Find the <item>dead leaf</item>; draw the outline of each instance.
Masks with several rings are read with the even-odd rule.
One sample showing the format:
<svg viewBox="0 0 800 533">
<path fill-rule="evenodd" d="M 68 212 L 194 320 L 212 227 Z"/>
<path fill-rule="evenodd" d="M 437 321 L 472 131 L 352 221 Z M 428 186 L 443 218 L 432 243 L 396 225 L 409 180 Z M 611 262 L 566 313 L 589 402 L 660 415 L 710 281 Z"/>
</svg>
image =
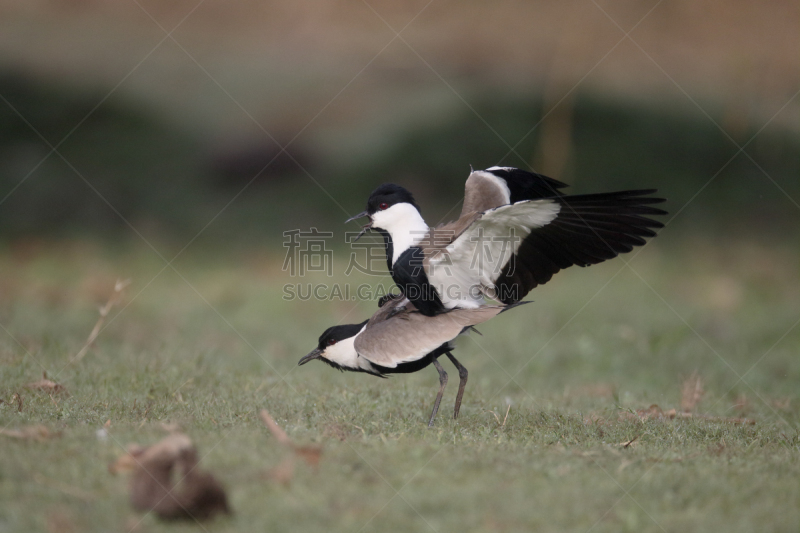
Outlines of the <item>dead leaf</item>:
<svg viewBox="0 0 800 533">
<path fill-rule="evenodd" d="M 318 467 L 321 458 L 322 448 L 319 446 L 308 445 L 310 446 L 295 446 L 294 451 L 297 456 L 305 461 L 310 466 L 314 468 Z"/>
<path fill-rule="evenodd" d="M 25 387 L 32 390 L 37 390 L 46 392 L 50 394 L 57 394 L 64 393 L 69 395 L 65 387 L 47 378 L 46 372 L 43 372 L 42 380 L 26 384 Z"/>
<path fill-rule="evenodd" d="M 697 406 L 701 400 L 704 394 L 703 381 L 695 370 L 689 377 L 685 379 L 682 386 L 681 405 L 681 410 L 685 413 L 694 412 Z"/>
<path fill-rule="evenodd" d="M 23 408 L 23 400 L 22 396 L 17 393 L 14 393 L 11 398 L 11 402 L 15 402 L 16 401 L 18 408 L 18 412 L 22 412 Z"/>
<path fill-rule="evenodd" d="M 30 425 L 17 430 L 7 429 L 0 429 L 0 435 L 23 440 L 29 440 L 44 441 L 53 438 L 61 437 L 62 432 L 52 432 L 46 427 L 42 425 Z"/>
<path fill-rule="evenodd" d="M 699 419 L 718 422 L 722 422 L 751 425 L 755 424 L 755 419 L 718 417 L 714 416 L 682 412 L 677 412 L 674 408 L 664 412 L 657 404 L 652 404 L 649 408 L 636 410 L 635 414 L 628 411 L 624 411 L 620 413 L 620 418 L 645 421 L 651 419 Z"/>
<path fill-rule="evenodd" d="M 636 412 L 640 419 L 645 420 L 652 418 L 658 418 L 663 416 L 663 412 L 661 408 L 656 404 L 652 404 L 646 409 L 640 409 L 636 411 Z"/>
<path fill-rule="evenodd" d="M 639 437 L 638 435 L 632 439 L 628 441 L 620 443 L 617 445 L 620 446 L 626 449 L 630 447 L 632 447 L 636 445 Z"/>
</svg>

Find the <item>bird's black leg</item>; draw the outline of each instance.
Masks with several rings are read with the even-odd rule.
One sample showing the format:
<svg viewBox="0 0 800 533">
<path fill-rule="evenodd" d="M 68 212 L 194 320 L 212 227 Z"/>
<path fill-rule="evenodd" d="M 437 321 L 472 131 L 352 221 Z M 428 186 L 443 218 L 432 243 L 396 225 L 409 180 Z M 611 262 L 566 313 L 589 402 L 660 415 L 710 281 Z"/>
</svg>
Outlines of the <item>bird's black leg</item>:
<svg viewBox="0 0 800 533">
<path fill-rule="evenodd" d="M 444 390 L 447 384 L 448 378 L 447 374 L 441 365 L 435 357 L 433 360 L 433 364 L 439 374 L 440 386 L 429 421 L 428 427 L 432 427 L 436 414 L 437 414 Z"/>
<path fill-rule="evenodd" d="M 459 387 L 456 399 L 454 411 L 454 419 L 458 418 L 461 404 L 464 392 L 468 377 L 468 371 L 448 350 L 446 353 L 451 362 L 455 365 L 458 370 L 460 379 Z"/>
</svg>

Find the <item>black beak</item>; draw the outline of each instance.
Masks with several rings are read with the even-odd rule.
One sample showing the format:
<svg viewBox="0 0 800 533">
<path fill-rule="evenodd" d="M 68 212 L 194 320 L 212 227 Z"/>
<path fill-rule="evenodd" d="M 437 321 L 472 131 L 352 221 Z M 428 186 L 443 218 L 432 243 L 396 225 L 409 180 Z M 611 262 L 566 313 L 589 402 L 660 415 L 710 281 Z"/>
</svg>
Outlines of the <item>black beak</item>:
<svg viewBox="0 0 800 533">
<path fill-rule="evenodd" d="M 370 230 L 372 226 L 371 220 L 369 223 L 363 226 L 361 232 L 350 242 L 355 242 L 359 240 L 366 232 Z M 368 217 L 369 215 L 367 211 L 364 211 L 352 217 L 344 222 L 347 223 L 364 217 Z"/>
<path fill-rule="evenodd" d="M 370 222 L 362 227 L 362 229 L 358 235 L 354 238 L 352 242 L 356 242 L 357 241 L 366 233 L 372 228 L 372 223 Z"/>
<path fill-rule="evenodd" d="M 317 348 L 299 360 L 298 365 L 299 366 L 303 365 L 312 360 L 320 358 L 322 353 L 320 349 Z"/>
<path fill-rule="evenodd" d="M 345 223 L 349 223 L 350 222 L 370 215 L 368 213 L 367 211 L 364 211 L 346 220 Z"/>
</svg>

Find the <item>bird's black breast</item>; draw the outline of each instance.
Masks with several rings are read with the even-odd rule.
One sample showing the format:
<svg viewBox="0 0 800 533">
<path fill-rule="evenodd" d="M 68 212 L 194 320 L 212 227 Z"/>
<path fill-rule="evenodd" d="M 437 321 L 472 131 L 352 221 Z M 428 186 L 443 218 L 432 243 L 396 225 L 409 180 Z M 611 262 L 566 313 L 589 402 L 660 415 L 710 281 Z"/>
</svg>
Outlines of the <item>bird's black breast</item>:
<svg viewBox="0 0 800 533">
<path fill-rule="evenodd" d="M 403 252 L 391 267 L 390 271 L 393 279 L 403 293 L 424 316 L 433 316 L 447 312 L 434 286 L 430 284 L 427 274 L 423 266 L 424 253 L 420 247 L 412 246 Z"/>
<path fill-rule="evenodd" d="M 379 228 L 374 228 L 383 238 L 385 247 L 387 266 L 387 268 L 391 275 L 393 268 L 392 262 L 393 252 L 393 243 L 390 234 L 386 231 Z"/>
</svg>

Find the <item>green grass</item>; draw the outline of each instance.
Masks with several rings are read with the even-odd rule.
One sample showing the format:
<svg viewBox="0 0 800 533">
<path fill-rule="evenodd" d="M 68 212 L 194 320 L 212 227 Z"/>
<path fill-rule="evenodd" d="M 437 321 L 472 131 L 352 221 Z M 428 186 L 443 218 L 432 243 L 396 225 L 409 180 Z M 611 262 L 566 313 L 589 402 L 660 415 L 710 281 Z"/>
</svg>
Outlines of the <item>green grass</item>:
<svg viewBox="0 0 800 533">
<path fill-rule="evenodd" d="M 336 371 L 317 363 L 298 368 L 295 362 L 313 347 L 321 330 L 342 320 L 361 321 L 373 311 L 374 303 L 282 301 L 282 284 L 299 281 L 281 273 L 282 251 L 230 255 L 198 252 L 178 259 L 172 272 L 147 248 L 109 252 L 90 244 L 52 244 L 7 248 L 0 255 L 0 400 L 21 394 L 25 404 L 0 403 L 0 426 L 12 429 L 41 423 L 62 437 L 29 443 L 0 436 L 0 531 L 196 531 L 197 525 L 168 524 L 132 511 L 127 502 L 126 479 L 106 471 L 128 443 L 150 444 L 165 435 L 159 422 L 179 422 L 199 447 L 203 464 L 226 485 L 236 515 L 202 524 L 209 531 L 797 531 L 800 526 L 800 369 L 799 346 L 800 288 L 797 246 L 697 241 L 691 244 L 654 243 L 637 256 L 586 269 L 571 268 L 531 294 L 534 302 L 480 328 L 483 335 L 459 340 L 457 354 L 471 372 L 460 420 L 450 420 L 458 374 L 444 361 L 451 378 L 435 428 L 425 426 L 438 383 L 435 370 L 385 380 Z M 285 454 L 256 416 L 265 407 L 298 444 L 320 443 L 324 450 L 318 470 L 299 463 L 288 487 L 267 476 Z M 705 394 L 696 411 L 711 418 L 639 420 L 630 411 L 655 405 L 680 409 L 682 381 L 695 370 L 703 378 Z M 80 349 L 117 277 L 133 279 L 122 303 L 112 313 L 94 349 L 78 364 L 67 363 Z M 23 388 L 46 372 L 69 390 L 70 396 L 50 396 Z M 388 283 L 386 278 L 338 278 L 338 282 Z M 97 430 L 110 419 L 109 439 L 98 439 Z M 336 256 L 333 270 L 343 271 L 347 256 Z M 748 418 L 755 424 L 734 424 L 724 418 Z M 630 448 L 618 444 L 637 438 Z"/>
</svg>

